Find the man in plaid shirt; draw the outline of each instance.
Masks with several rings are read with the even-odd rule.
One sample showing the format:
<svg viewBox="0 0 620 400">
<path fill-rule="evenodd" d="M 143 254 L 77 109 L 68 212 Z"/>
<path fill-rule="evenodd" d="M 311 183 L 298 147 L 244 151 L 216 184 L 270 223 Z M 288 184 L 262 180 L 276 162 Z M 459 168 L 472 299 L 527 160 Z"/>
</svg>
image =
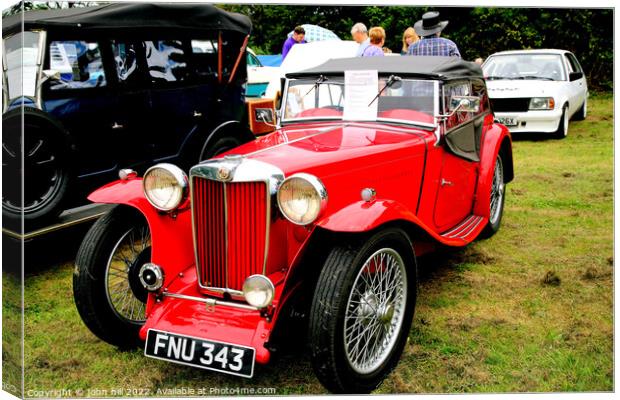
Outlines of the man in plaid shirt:
<svg viewBox="0 0 620 400">
<path fill-rule="evenodd" d="M 424 14 L 421 20 L 415 23 L 414 28 L 421 40 L 414 43 L 409 47 L 407 55 L 424 56 L 450 56 L 461 57 L 460 53 L 456 44 L 452 41 L 448 39 L 440 37 L 442 31 L 448 23 L 448 21 L 440 21 L 438 12 L 431 11 Z"/>
</svg>

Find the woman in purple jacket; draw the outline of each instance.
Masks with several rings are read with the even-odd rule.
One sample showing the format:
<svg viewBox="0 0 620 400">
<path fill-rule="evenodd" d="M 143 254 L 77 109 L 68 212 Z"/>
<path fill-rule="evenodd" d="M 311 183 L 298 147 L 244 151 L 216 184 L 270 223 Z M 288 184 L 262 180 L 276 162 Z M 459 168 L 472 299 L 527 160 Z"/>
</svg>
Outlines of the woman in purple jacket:
<svg viewBox="0 0 620 400">
<path fill-rule="evenodd" d="M 382 49 L 385 41 L 385 30 L 381 27 L 372 27 L 369 32 L 370 45 L 363 50 L 362 57 L 380 56 L 384 56 L 384 53 Z"/>
</svg>

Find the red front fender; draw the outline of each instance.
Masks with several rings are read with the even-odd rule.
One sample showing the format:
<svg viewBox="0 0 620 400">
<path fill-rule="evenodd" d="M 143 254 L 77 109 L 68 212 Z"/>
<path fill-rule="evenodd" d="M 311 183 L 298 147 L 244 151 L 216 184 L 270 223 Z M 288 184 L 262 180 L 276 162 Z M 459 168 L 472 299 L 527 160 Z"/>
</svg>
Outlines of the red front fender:
<svg viewBox="0 0 620 400">
<path fill-rule="evenodd" d="M 468 243 L 459 238 L 453 238 L 443 237 L 429 227 L 407 208 L 397 201 L 380 199 L 370 202 L 359 201 L 343 208 L 318 222 L 317 225 L 324 229 L 336 232 L 368 232 L 386 223 L 396 221 L 403 221 L 417 226 L 423 230 L 434 239 L 443 244 L 453 246 L 463 246 Z"/>
<path fill-rule="evenodd" d="M 389 200 L 379 200 L 381 199 L 370 202 L 360 201 L 349 205 L 323 219 L 316 224 L 325 229 L 338 232 L 367 232 L 385 223 L 393 220 L 404 219 L 413 222 L 418 221 L 417 217 L 409 210 L 398 202 Z"/>
<path fill-rule="evenodd" d="M 143 192 L 141 178 L 126 180 L 119 180 L 106 185 L 95 191 L 88 196 L 89 200 L 97 203 L 120 204 L 136 208 L 145 216 L 151 232 L 152 253 L 151 258 L 152 262 L 163 267 L 165 275 L 164 287 L 168 286 L 181 272 L 194 263 L 193 237 L 191 227 L 191 214 L 188 209 L 178 213 L 176 215 L 160 212 L 149 203 Z"/>
</svg>

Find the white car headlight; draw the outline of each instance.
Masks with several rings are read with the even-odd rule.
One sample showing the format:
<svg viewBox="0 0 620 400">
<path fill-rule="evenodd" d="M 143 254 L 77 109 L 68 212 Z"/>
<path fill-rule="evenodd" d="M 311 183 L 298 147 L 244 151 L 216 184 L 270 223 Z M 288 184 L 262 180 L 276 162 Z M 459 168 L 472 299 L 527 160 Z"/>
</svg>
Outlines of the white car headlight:
<svg viewBox="0 0 620 400">
<path fill-rule="evenodd" d="M 244 283 L 242 289 L 244 296 L 249 305 L 259 308 L 264 308 L 270 305 L 274 298 L 275 290 L 273 283 L 264 275 L 256 274 L 258 275 L 253 275 L 247 278 Z"/>
<path fill-rule="evenodd" d="M 531 98 L 529 106 L 530 111 L 531 110 L 550 110 L 554 109 L 555 101 L 554 103 L 554 98 L 550 97 L 534 97 L 536 98 Z"/>
<path fill-rule="evenodd" d="M 302 225 L 313 223 L 324 209 L 327 203 L 327 192 L 321 181 L 316 177 L 312 175 L 303 173 L 298 173 L 284 180 L 277 192 L 277 201 L 281 212 L 288 220 L 295 224 Z"/>
<path fill-rule="evenodd" d="M 188 179 L 186 174 L 178 167 L 174 165 L 166 163 L 162 163 L 149 168 L 146 172 L 143 179 L 143 189 L 146 197 L 151 204 L 157 209 L 163 211 L 172 211 L 179 207 L 188 197 Z"/>
</svg>

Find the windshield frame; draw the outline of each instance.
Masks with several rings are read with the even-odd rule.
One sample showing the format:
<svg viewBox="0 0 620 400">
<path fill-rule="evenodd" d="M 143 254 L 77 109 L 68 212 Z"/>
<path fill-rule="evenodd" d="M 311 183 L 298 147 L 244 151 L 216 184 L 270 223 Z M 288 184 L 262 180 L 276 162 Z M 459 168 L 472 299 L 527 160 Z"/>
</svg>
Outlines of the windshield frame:
<svg viewBox="0 0 620 400">
<path fill-rule="evenodd" d="M 279 112 L 281 125 L 293 124 L 303 122 L 322 122 L 329 121 L 352 122 L 389 123 L 421 127 L 427 130 L 434 130 L 438 128 L 439 124 L 439 118 L 441 113 L 440 106 L 441 88 L 440 90 L 441 81 L 433 79 L 425 79 L 406 77 L 401 78 L 404 81 L 427 82 L 432 82 L 434 95 L 433 98 L 433 123 L 428 123 L 420 121 L 405 120 L 401 119 L 377 117 L 375 121 L 365 121 L 343 120 L 343 116 L 331 116 L 291 118 L 284 118 L 289 90 L 291 82 L 301 80 L 309 82 L 316 81 L 320 77 L 305 77 L 301 78 L 286 78 L 282 95 Z M 331 75 L 332 81 L 344 86 L 344 75 Z M 380 73 L 378 78 L 386 82 L 389 78 L 390 74 Z M 318 84 L 330 83 L 328 79 Z"/>
<path fill-rule="evenodd" d="M 27 30 L 21 32 L 15 33 L 2 38 L 3 42 L 2 55 L 3 93 L 3 112 L 5 112 L 13 100 L 21 98 L 31 99 L 40 110 L 42 107 L 42 97 L 41 99 L 42 88 L 40 83 L 43 76 L 43 62 L 46 51 L 45 47 L 47 39 L 47 31 L 39 29 Z M 24 41 L 22 36 L 21 46 L 22 52 L 21 76 L 22 92 L 20 96 L 10 97 L 11 90 L 9 86 L 8 71 L 8 64 L 6 54 L 6 41 L 18 35 L 23 35 L 27 33 L 33 33 L 37 34 L 37 51 L 35 63 L 34 80 L 34 95 L 24 94 L 23 91 L 24 69 L 23 62 L 23 45 Z"/>
</svg>

